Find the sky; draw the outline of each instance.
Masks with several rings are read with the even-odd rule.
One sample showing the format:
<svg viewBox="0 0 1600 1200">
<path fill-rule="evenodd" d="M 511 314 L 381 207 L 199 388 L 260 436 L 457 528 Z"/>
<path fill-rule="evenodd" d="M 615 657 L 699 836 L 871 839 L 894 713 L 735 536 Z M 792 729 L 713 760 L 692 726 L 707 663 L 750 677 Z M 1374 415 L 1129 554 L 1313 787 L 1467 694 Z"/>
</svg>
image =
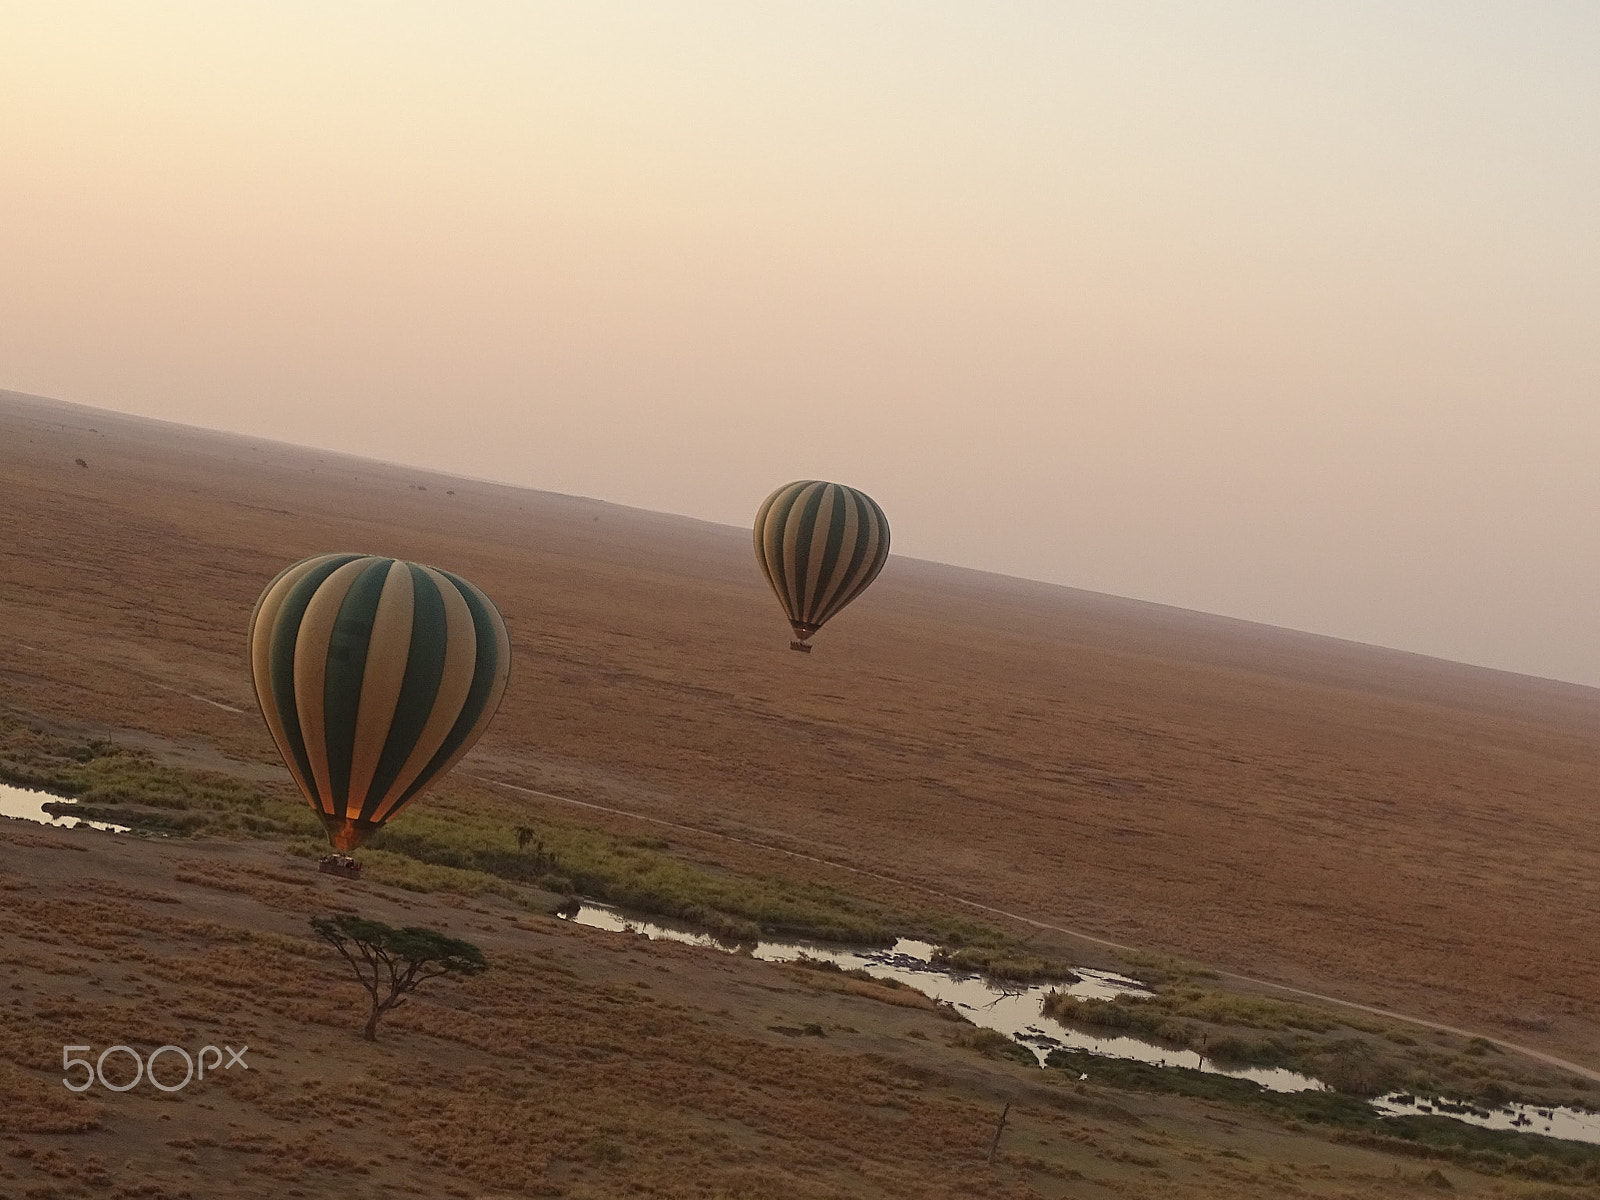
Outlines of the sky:
<svg viewBox="0 0 1600 1200">
<path fill-rule="evenodd" d="M 890 515 L 896 552 L 1576 682 L 1600 684 L 1600 471 L 1600 7 L 1591 0 L 915 0 L 571 0 L 0 3 L 0 388 L 744 525 L 770 490 L 794 478 L 838 479 L 870 492 Z"/>
</svg>

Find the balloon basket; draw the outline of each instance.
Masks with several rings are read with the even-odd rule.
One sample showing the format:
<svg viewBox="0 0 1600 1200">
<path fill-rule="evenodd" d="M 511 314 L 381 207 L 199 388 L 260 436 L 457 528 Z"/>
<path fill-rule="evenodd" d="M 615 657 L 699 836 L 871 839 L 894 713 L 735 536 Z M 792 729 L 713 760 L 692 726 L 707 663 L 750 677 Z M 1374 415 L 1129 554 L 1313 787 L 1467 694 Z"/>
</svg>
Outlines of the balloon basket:
<svg viewBox="0 0 1600 1200">
<path fill-rule="evenodd" d="M 334 853 L 324 856 L 319 863 L 319 868 L 321 872 L 349 879 L 359 879 L 362 868 L 353 858 L 342 854 Z"/>
<path fill-rule="evenodd" d="M 790 646 L 791 650 L 808 654 L 812 651 L 812 647 L 808 644 L 798 641 L 791 641 Z"/>
</svg>

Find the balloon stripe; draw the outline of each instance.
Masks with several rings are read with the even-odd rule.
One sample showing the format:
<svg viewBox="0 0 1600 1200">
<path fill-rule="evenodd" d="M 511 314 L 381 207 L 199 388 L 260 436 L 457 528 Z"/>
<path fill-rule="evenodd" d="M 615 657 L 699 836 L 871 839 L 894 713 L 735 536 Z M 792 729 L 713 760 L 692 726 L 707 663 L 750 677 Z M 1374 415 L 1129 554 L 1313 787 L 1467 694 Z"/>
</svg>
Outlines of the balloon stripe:
<svg viewBox="0 0 1600 1200">
<path fill-rule="evenodd" d="M 279 572 L 266 587 L 258 598 L 252 610 L 248 626 L 247 641 L 251 647 L 252 669 L 255 665 L 256 637 L 263 610 L 286 577 L 293 575 L 297 578 L 318 563 L 336 555 L 325 555 L 290 565 Z M 264 623 L 270 628 L 271 617 Z M 276 600 L 281 605 L 281 593 Z M 275 613 L 277 604 L 273 607 Z"/>
<path fill-rule="evenodd" d="M 759 508 L 752 537 L 760 568 L 799 636 L 803 640 L 864 591 L 886 563 L 890 529 L 881 509 L 865 494 L 843 485 L 807 480 L 790 483 L 772 493 Z"/>
<path fill-rule="evenodd" d="M 438 691 L 444 663 L 445 608 L 437 586 L 416 564 L 407 564 L 414 588 L 414 605 L 404 681 L 394 714 L 368 794 L 388 795 L 425 725 Z"/>
<path fill-rule="evenodd" d="M 870 497 L 861 497 L 872 511 L 874 522 L 874 536 L 872 540 L 872 555 L 848 599 L 852 600 L 873 582 L 886 564 L 890 550 L 890 534 L 887 520 L 882 511 Z"/>
<path fill-rule="evenodd" d="M 874 516 L 875 526 L 879 532 L 877 554 L 867 582 L 876 577 L 886 564 L 890 553 L 891 542 L 889 525 L 886 516 L 880 506 L 869 497 L 863 495 L 863 499 L 870 507 Z"/>
<path fill-rule="evenodd" d="M 252 675 L 257 702 L 265 723 L 296 784 L 304 794 L 311 794 L 308 785 L 309 773 L 304 770 L 286 731 L 283 716 L 273 692 L 272 675 L 272 648 L 277 619 L 285 601 L 296 583 L 312 570 L 342 556 L 324 555 L 294 564 L 280 573 L 262 593 L 252 614 L 249 637 Z"/>
<path fill-rule="evenodd" d="M 816 507 L 807 524 L 806 537 L 807 544 L 804 575 L 804 586 L 799 609 L 803 619 L 809 621 L 820 600 L 827 559 L 827 551 L 835 504 L 843 499 L 840 489 L 834 484 L 824 484 L 818 495 Z"/>
<path fill-rule="evenodd" d="M 299 725 L 316 791 L 319 811 L 337 816 L 342 810 L 334 806 L 328 762 L 325 713 L 328 654 L 339 612 L 350 587 L 373 560 L 363 556 L 334 570 L 314 593 L 306 606 L 294 644 L 293 691 L 299 717 Z"/>
<path fill-rule="evenodd" d="M 763 561 L 769 569 L 771 582 L 785 612 L 792 621 L 797 619 L 789 588 L 789 578 L 784 559 L 785 533 L 793 507 L 810 481 L 803 481 L 788 485 L 777 493 L 764 535 Z"/>
<path fill-rule="evenodd" d="M 791 576 L 785 556 L 786 532 L 790 524 L 790 515 L 808 483 L 797 483 L 790 486 L 779 499 L 769 519 L 766 559 L 776 580 L 776 590 L 785 611 L 793 620 L 795 612 L 790 583 Z"/>
<path fill-rule="evenodd" d="M 321 805 L 312 764 L 305 738 L 296 694 L 294 668 L 299 637 L 307 608 L 317 591 L 331 575 L 362 556 L 341 554 L 313 566 L 294 585 L 284 600 L 272 627 L 270 655 L 271 694 L 294 761 L 291 770 L 311 806 L 321 812 Z"/>
<path fill-rule="evenodd" d="M 448 770 L 474 743 L 498 708 L 509 675 L 509 638 L 501 615 L 486 595 L 465 580 L 448 572 L 440 572 L 458 587 L 472 614 L 476 638 L 475 668 L 471 690 L 454 727 L 439 751 L 419 775 L 416 781 L 391 807 L 387 815 L 392 815 L 433 779 Z"/>
<path fill-rule="evenodd" d="M 373 556 L 344 554 L 310 557 L 278 573 L 262 592 L 252 612 L 247 641 L 250 668 L 262 716 L 292 775 L 338 850 L 349 852 L 469 751 L 489 724 L 504 695 L 512 655 L 505 621 L 487 597 L 470 583 L 434 569 Z"/>
<path fill-rule="evenodd" d="M 453 728 L 470 693 L 476 659 L 476 634 L 469 607 L 459 589 L 441 573 L 424 567 L 424 571 L 433 582 L 443 604 L 445 620 L 444 659 L 439 685 L 425 723 L 404 763 L 385 792 L 369 796 L 365 812 L 371 814 L 391 812 L 397 799 L 408 791 L 420 773 L 432 760 Z"/>
<path fill-rule="evenodd" d="M 403 686 L 413 621 L 414 587 L 410 570 L 404 562 L 391 561 L 386 571 L 382 595 L 374 615 L 354 731 L 348 791 L 343 805 L 346 816 L 353 818 L 363 814 L 380 755 L 390 730 Z"/>
<path fill-rule="evenodd" d="M 464 730 L 453 750 L 446 746 L 442 752 L 449 756 L 430 765 L 428 779 L 433 779 L 449 771 L 481 737 L 499 708 L 509 681 L 510 659 L 510 639 L 503 617 L 486 595 L 465 581 L 457 579 L 465 595 L 475 596 L 478 606 L 473 612 L 483 614 L 487 621 L 487 629 L 494 634 L 496 653 L 480 662 L 481 669 L 475 675 L 475 683 L 487 675 L 488 683 L 479 714 Z M 468 706 L 464 706 L 463 719 L 466 715 Z M 412 792 L 402 803 L 409 802 Z"/>
<path fill-rule="evenodd" d="M 816 602 L 812 623 L 821 624 L 836 608 L 836 601 L 845 591 L 851 579 L 850 562 L 859 540 L 861 506 L 857 495 L 852 490 L 842 489 L 842 502 L 838 507 L 834 526 L 830 532 L 829 543 L 831 557 L 829 586 Z M 847 545 L 851 550 L 851 555 L 845 555 Z"/>
<path fill-rule="evenodd" d="M 826 546 L 826 533 L 832 501 L 838 490 L 836 484 L 819 483 L 814 499 L 807 507 L 805 523 L 805 543 L 804 557 L 799 563 L 804 588 L 798 608 L 804 620 L 809 620 L 809 613 L 816 605 L 818 576 Z"/>
<path fill-rule="evenodd" d="M 782 490 L 782 488 L 764 501 L 756 516 L 753 532 L 753 542 L 759 566 L 770 587 L 778 592 L 778 586 L 774 579 L 765 551 L 766 530 L 770 514 Z"/>
<path fill-rule="evenodd" d="M 888 551 L 888 527 L 881 511 L 869 497 L 862 494 L 860 498 L 869 514 L 870 533 L 863 543 L 862 559 L 849 587 L 839 600 L 835 611 L 847 605 L 871 584 L 886 562 Z"/>
<path fill-rule="evenodd" d="M 845 606 L 863 586 L 863 571 L 870 563 L 877 532 L 877 526 L 866 498 L 860 492 L 852 495 L 852 501 L 857 510 L 858 524 L 864 533 L 856 540 L 838 595 L 834 597 L 827 612 L 821 615 L 823 621 Z"/>
<path fill-rule="evenodd" d="M 376 558 L 368 559 L 346 593 L 334 621 L 325 660 L 323 688 L 323 723 L 328 775 L 328 799 L 334 814 L 347 814 L 356 728 L 376 616 L 393 560 Z"/>
<path fill-rule="evenodd" d="M 794 527 L 795 535 L 790 565 L 794 612 L 801 620 L 805 619 L 808 606 L 808 589 L 811 582 L 812 550 L 818 511 L 828 491 L 827 483 L 819 483 L 805 493 L 796 505 Z"/>
<path fill-rule="evenodd" d="M 813 534 L 815 550 L 820 532 L 820 553 L 813 554 L 820 562 L 815 584 L 808 597 L 807 620 L 816 624 L 816 614 L 824 610 L 839 580 L 844 532 L 852 507 L 852 498 L 845 488 L 830 484 L 829 497 L 819 518 L 826 522 Z"/>
<path fill-rule="evenodd" d="M 809 558 L 811 536 L 816 517 L 816 511 L 827 484 L 813 481 L 797 498 L 784 529 L 784 554 L 786 571 L 789 579 L 790 610 L 795 619 L 805 621 L 804 594 L 804 570 Z"/>
</svg>

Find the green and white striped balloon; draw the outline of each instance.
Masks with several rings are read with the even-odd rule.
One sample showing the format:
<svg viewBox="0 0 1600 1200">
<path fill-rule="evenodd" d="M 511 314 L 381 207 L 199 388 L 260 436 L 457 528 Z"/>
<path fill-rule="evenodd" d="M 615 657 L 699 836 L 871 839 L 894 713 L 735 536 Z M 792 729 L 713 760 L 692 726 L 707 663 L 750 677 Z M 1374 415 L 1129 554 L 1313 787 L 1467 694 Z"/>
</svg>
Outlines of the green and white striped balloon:
<svg viewBox="0 0 1600 1200">
<path fill-rule="evenodd" d="M 889 554 L 890 530 L 882 509 L 867 494 L 841 484 L 806 480 L 779 487 L 762 505 L 755 520 L 754 543 L 758 562 L 798 637 L 794 649 L 809 649 L 804 643 L 826 622 L 862 593 L 883 568 Z"/>
<path fill-rule="evenodd" d="M 251 619 L 249 638 L 252 673 L 262 715 L 294 779 L 323 822 L 336 849 L 350 851 L 456 763 L 485 731 L 504 694 L 510 666 L 510 643 L 503 618 L 482 590 L 449 572 L 395 559 L 353 554 L 328 554 L 305 559 L 282 572 L 262 593 Z"/>
</svg>

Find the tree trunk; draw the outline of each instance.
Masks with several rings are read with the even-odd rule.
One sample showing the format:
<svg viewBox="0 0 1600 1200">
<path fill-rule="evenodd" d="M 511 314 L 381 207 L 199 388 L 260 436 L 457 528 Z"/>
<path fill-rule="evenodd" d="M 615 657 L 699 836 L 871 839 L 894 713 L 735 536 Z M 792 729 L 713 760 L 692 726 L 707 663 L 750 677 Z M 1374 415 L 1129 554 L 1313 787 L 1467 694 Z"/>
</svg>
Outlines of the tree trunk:
<svg viewBox="0 0 1600 1200">
<path fill-rule="evenodd" d="M 1009 1113 L 1010 1103 L 1007 1102 L 999 1119 L 988 1151 L 987 1162 L 992 1164 Z"/>
<path fill-rule="evenodd" d="M 375 1042 L 377 1026 L 383 1011 L 380 1007 L 375 1005 L 363 1032 L 364 1039 Z"/>
</svg>

